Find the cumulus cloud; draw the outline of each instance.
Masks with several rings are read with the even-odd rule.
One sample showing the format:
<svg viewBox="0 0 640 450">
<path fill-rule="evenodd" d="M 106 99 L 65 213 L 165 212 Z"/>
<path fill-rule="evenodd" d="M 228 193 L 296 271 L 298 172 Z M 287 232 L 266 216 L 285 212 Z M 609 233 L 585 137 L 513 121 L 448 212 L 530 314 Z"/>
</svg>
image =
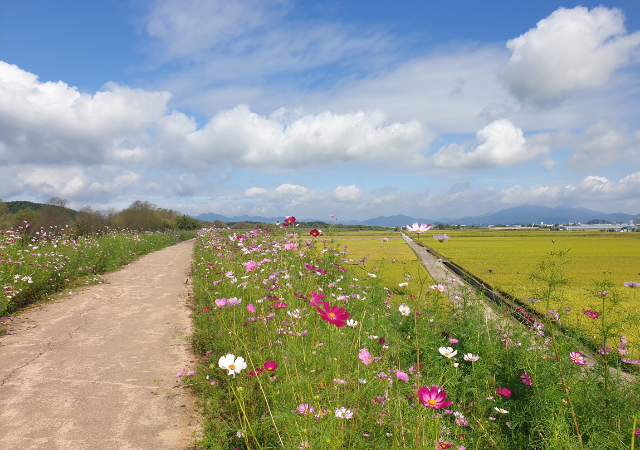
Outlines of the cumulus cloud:
<svg viewBox="0 0 640 450">
<path fill-rule="evenodd" d="M 243 104 L 231 110 L 223 111 L 215 116 L 201 129 L 197 129 L 194 121 L 177 112 L 160 120 L 159 139 L 166 144 L 165 159 L 180 157 L 183 165 L 192 164 L 201 168 L 224 163 L 245 167 L 277 167 L 292 168 L 353 162 L 393 161 L 402 156 L 415 156 L 429 144 L 422 127 L 418 122 L 385 124 L 385 116 L 381 112 L 338 114 L 326 112 L 315 115 L 302 115 L 291 118 L 280 110 L 268 117 L 256 114 Z"/>
<path fill-rule="evenodd" d="M 640 162 L 640 130 L 629 132 L 628 127 L 622 124 L 599 122 L 587 128 L 583 135 L 577 137 L 579 143 L 572 148 L 572 154 L 569 160 L 569 165 L 579 170 L 588 171 L 609 165 L 623 159 L 629 162 Z"/>
<path fill-rule="evenodd" d="M 104 90 L 93 95 L 82 93 L 62 82 L 40 82 L 35 75 L 0 60 L 0 153 L 0 163 L 7 164 L 26 163 L 36 161 L 41 164 L 70 163 L 94 164 L 107 161 L 128 163 L 142 157 L 143 149 L 127 145 L 127 141 L 143 140 L 148 128 L 165 113 L 170 94 L 163 92 L 152 92 L 124 87 L 113 83 L 107 84 Z"/>
<path fill-rule="evenodd" d="M 610 9 L 601 6 L 591 9 L 579 6 L 572 9 L 560 8 L 544 19 L 538 22 L 536 27 L 518 37 L 507 42 L 507 47 L 512 53 L 509 63 L 502 77 L 515 95 L 522 100 L 531 100 L 540 104 L 554 102 L 573 92 L 581 90 L 606 87 L 615 71 L 635 61 L 640 51 L 640 32 L 628 34 L 624 25 L 624 13 L 618 9 Z"/>
<path fill-rule="evenodd" d="M 16 164 L 36 161 L 40 164 L 71 164 L 164 165 L 202 171 L 224 163 L 233 167 L 304 167 L 308 165 L 396 160 L 400 155 L 417 156 L 420 151 L 428 146 L 429 138 L 418 122 L 386 123 L 385 115 L 379 111 L 336 114 L 329 111 L 314 115 L 277 110 L 270 117 L 257 115 L 244 105 L 218 113 L 202 128 L 198 128 L 194 119 L 176 111 L 166 114 L 166 106 L 171 94 L 132 89 L 108 83 L 105 90 L 93 95 L 82 93 L 62 82 L 39 82 L 36 76 L 4 62 L 0 63 L 0 163 Z"/>
<path fill-rule="evenodd" d="M 338 201 L 343 202 L 353 202 L 361 200 L 363 198 L 364 192 L 363 190 L 354 185 L 344 186 L 341 185 L 332 190 L 332 198 Z"/>
<path fill-rule="evenodd" d="M 602 176 L 589 175 L 580 182 L 563 186 L 550 186 L 538 185 L 525 188 L 518 185 L 502 189 L 495 194 L 495 199 L 504 204 L 516 205 L 523 204 L 542 204 L 546 205 L 554 204 L 588 205 L 601 208 L 604 203 L 622 205 L 630 199 L 634 207 L 639 209 L 640 205 L 637 201 L 637 193 L 640 189 L 640 172 L 636 172 L 622 178 L 618 181 L 612 181 Z"/>
<path fill-rule="evenodd" d="M 548 152 L 548 148 L 542 145 L 527 145 L 527 141 L 524 137 L 522 129 L 516 127 L 507 119 L 498 119 L 477 132 L 476 137 L 480 145 L 470 150 L 459 144 L 453 144 L 439 150 L 433 157 L 435 165 L 441 167 L 462 167 L 479 169 L 495 166 L 512 166 L 526 162 Z"/>
</svg>

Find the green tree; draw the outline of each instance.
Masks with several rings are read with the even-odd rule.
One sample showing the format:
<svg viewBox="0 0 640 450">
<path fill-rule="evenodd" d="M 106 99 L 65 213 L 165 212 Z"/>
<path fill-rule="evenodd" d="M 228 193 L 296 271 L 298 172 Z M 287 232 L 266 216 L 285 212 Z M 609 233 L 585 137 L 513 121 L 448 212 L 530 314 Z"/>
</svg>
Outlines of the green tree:
<svg viewBox="0 0 640 450">
<path fill-rule="evenodd" d="M 179 230 L 194 230 L 198 229 L 200 225 L 198 220 L 191 217 L 185 214 L 184 214 L 176 218 L 176 228 Z"/>
</svg>

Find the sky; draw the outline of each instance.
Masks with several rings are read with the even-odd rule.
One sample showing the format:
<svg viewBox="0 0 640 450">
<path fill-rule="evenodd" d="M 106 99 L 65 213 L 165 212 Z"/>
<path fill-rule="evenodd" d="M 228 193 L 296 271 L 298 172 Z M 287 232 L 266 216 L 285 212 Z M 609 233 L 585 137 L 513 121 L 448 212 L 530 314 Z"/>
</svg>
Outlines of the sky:
<svg viewBox="0 0 640 450">
<path fill-rule="evenodd" d="M 55 196 L 68 200 L 69 207 L 124 208 L 139 199 L 189 214 L 284 216 L 326 220 L 330 213 L 344 221 L 399 214 L 434 219 L 481 215 L 520 205 L 568 206 L 640 215 L 640 3 L 636 0 L 573 3 L 553 1 L 425 1 L 164 0 L 3 0 L 0 4 L 0 199 L 44 202 Z"/>
</svg>

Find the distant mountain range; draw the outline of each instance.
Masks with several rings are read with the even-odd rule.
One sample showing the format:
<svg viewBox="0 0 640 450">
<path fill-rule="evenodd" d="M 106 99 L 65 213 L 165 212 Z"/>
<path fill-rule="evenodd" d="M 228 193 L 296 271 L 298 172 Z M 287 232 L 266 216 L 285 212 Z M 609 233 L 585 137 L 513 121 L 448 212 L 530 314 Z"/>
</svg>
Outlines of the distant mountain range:
<svg viewBox="0 0 640 450">
<path fill-rule="evenodd" d="M 574 208 L 565 206 L 549 207 L 534 205 L 525 205 L 504 209 L 494 213 L 477 216 L 466 216 L 459 218 L 446 218 L 434 219 L 418 218 L 404 215 L 382 216 L 362 221 L 342 221 L 338 222 L 349 225 L 385 226 L 385 227 L 402 226 L 416 222 L 434 224 L 446 223 L 451 224 L 472 225 L 521 224 L 560 223 L 577 222 L 584 223 L 594 220 L 617 222 L 627 222 L 632 219 L 640 218 L 640 214 L 634 215 L 619 213 L 604 213 L 584 208 Z M 197 219 L 211 222 L 218 220 L 225 222 L 259 222 L 270 223 L 275 220 L 283 221 L 284 217 L 269 218 L 261 216 L 239 216 L 229 217 L 212 213 L 207 213 L 193 216 Z M 327 220 L 311 219 L 298 219 L 299 222 L 314 222 L 319 221 L 328 222 Z"/>
</svg>

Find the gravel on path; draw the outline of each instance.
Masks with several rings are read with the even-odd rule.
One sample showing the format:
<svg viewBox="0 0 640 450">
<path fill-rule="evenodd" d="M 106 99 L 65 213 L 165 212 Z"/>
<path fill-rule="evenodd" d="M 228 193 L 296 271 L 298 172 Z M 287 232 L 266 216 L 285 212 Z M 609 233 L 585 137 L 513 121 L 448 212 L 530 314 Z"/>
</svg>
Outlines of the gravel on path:
<svg viewBox="0 0 640 450">
<path fill-rule="evenodd" d="M 196 400 L 190 392 L 178 386 L 176 373 L 193 361 L 188 338 L 191 326 L 190 310 L 187 304 L 187 273 L 191 260 L 193 241 L 186 241 L 145 256 L 119 271 L 107 275 L 107 283 L 89 287 L 36 307 L 18 316 L 11 326 L 11 334 L 0 338 L 0 450 L 48 449 L 137 449 L 172 450 L 190 448 L 198 428 Z"/>
</svg>

